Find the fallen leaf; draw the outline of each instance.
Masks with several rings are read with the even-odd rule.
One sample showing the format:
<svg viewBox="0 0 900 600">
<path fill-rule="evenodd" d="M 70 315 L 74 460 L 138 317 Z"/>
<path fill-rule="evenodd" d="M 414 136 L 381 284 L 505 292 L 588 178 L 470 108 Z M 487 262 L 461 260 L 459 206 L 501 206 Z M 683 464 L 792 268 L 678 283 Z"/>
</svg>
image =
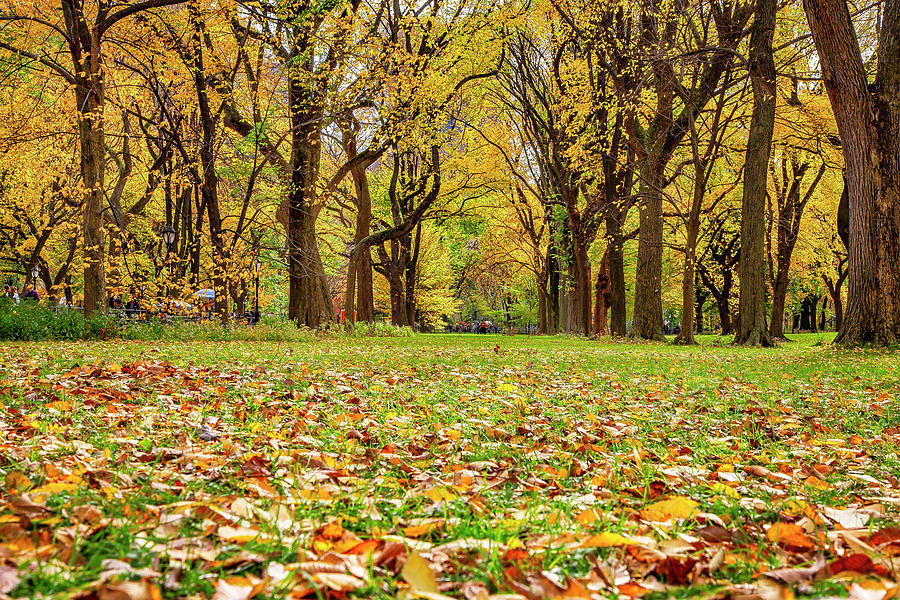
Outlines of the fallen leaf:
<svg viewBox="0 0 900 600">
<path fill-rule="evenodd" d="M 588 548 L 602 548 L 633 545 L 637 545 L 638 543 L 620 534 L 612 532 L 604 532 L 592 536 L 583 541 L 581 546 Z"/>
<path fill-rule="evenodd" d="M 408 558 L 402 569 L 401 574 L 403 578 L 410 586 L 414 592 L 428 592 L 437 593 L 438 591 L 436 579 L 434 573 L 426 561 L 416 552 L 414 551 L 408 553 Z"/>
<path fill-rule="evenodd" d="M 692 515 L 699 505 L 698 503 L 688 498 L 681 496 L 674 496 L 667 499 L 659 501 L 649 505 L 640 511 L 640 516 L 649 521 L 658 522 L 663 522 L 675 519 L 686 519 Z"/>
<path fill-rule="evenodd" d="M 784 568 L 772 570 L 763 573 L 763 575 L 770 578 L 785 584 L 791 584 L 814 579 L 824 572 L 826 564 L 823 556 L 819 555 L 812 566 L 800 568 Z"/>
<path fill-rule="evenodd" d="M 797 552 L 811 550 L 815 548 L 816 544 L 806 533 L 801 526 L 794 523 L 776 523 L 769 528 L 766 534 L 766 539 L 778 545 L 787 550 Z"/>
</svg>

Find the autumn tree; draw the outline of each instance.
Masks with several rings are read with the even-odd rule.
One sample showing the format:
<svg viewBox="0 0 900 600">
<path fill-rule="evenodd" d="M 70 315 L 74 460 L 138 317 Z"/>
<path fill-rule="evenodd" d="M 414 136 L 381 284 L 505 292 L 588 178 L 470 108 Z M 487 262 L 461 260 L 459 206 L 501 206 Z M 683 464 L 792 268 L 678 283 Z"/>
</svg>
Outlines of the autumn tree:
<svg viewBox="0 0 900 600">
<path fill-rule="evenodd" d="M 639 165 L 640 181 L 640 235 L 636 275 L 634 323 L 631 335 L 638 338 L 663 340 L 662 307 L 663 201 L 666 183 L 666 171 L 675 152 L 690 131 L 690 124 L 716 93 L 722 76 L 735 59 L 735 51 L 745 34 L 745 26 L 754 10 L 753 5 L 729 0 L 716 0 L 700 4 L 696 18 L 693 8 L 686 3 L 643 0 L 639 5 L 640 23 L 637 50 L 648 66 L 647 78 L 651 83 L 653 94 L 650 107 L 640 103 L 644 89 L 638 89 L 634 95 L 634 109 L 626 123 L 630 142 Z M 685 67 L 700 68 L 700 76 L 684 79 Z M 698 38 L 694 32 L 697 26 L 710 33 Z M 699 52 L 708 58 L 700 63 L 692 60 Z M 705 38 L 708 42 L 696 47 Z"/>
<path fill-rule="evenodd" d="M 8 60 L 44 67 L 50 73 L 63 78 L 74 90 L 78 127 L 80 166 L 83 194 L 84 228 L 83 236 L 85 313 L 89 315 L 96 311 L 106 309 L 106 292 L 104 242 L 102 233 L 104 200 L 106 189 L 107 154 L 104 125 L 107 91 L 106 46 L 114 32 L 125 28 L 132 17 L 151 9 L 182 4 L 184 0 L 138 0 L 131 2 L 114 2 L 103 0 L 93 3 L 84 3 L 78 0 L 45 0 L 40 3 L 22 4 L 13 0 L 0 5 L 0 20 L 20 26 L 16 39 L 23 45 L 0 40 L 0 48 L 8 52 Z"/>
<path fill-rule="evenodd" d="M 848 344 L 859 343 L 894 344 L 900 337 L 900 188 L 900 62 L 896 59 L 900 48 L 900 0 L 888 0 L 883 2 L 874 80 L 870 82 L 858 37 L 846 0 L 804 0 L 803 4 L 820 61 L 823 79 L 831 102 L 840 135 L 845 162 L 849 201 L 849 293 L 847 310 L 836 342 Z"/>
</svg>

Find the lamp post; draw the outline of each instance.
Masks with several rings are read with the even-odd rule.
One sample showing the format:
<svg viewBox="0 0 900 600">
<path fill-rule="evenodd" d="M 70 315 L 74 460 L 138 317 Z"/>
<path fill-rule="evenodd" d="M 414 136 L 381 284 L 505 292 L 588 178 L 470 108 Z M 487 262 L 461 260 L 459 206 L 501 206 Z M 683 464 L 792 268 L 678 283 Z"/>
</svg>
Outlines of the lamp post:
<svg viewBox="0 0 900 600">
<path fill-rule="evenodd" d="M 168 273 L 170 280 L 172 275 L 171 256 L 171 252 L 176 238 L 177 232 L 171 225 L 167 225 L 161 232 L 161 237 L 167 248 L 166 257 L 166 264 L 168 269 Z M 169 286 L 167 286 L 167 294 L 168 296 Z"/>
<path fill-rule="evenodd" d="M 39 270 L 37 266 L 35 266 L 31 269 L 30 274 L 32 279 L 32 283 L 36 291 L 38 283 Z"/>
<path fill-rule="evenodd" d="M 255 307 L 254 318 L 257 324 L 260 320 L 259 301 L 259 277 L 262 266 L 261 260 L 258 257 L 255 262 Z"/>
<path fill-rule="evenodd" d="M 169 251 L 170 251 L 173 244 L 174 244 L 177 233 L 175 229 L 170 225 L 168 225 L 162 230 L 161 235 L 163 240 L 166 244 Z"/>
</svg>

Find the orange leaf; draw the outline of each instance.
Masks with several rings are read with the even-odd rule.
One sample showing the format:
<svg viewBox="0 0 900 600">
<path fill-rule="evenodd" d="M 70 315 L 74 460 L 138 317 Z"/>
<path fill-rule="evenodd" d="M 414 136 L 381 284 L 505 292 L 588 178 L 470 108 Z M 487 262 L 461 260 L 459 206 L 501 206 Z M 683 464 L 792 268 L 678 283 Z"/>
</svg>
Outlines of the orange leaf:
<svg viewBox="0 0 900 600">
<path fill-rule="evenodd" d="M 783 548 L 787 550 L 797 552 L 815 549 L 816 544 L 799 525 L 792 523 L 776 523 L 770 527 L 766 534 L 766 538 L 771 542 L 776 543 Z"/>
</svg>

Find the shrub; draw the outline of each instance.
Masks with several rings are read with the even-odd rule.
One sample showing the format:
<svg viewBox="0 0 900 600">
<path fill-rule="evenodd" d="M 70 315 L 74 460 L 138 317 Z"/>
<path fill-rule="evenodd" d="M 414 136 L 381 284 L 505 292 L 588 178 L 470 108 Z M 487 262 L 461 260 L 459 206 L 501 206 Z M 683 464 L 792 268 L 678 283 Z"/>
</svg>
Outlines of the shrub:
<svg viewBox="0 0 900 600">
<path fill-rule="evenodd" d="M 0 304 L 0 340 L 35 341 L 54 339 L 80 339 L 84 333 L 84 317 L 76 311 L 61 310 L 57 313 L 32 301 L 24 300 L 17 306 L 6 298 Z"/>
<path fill-rule="evenodd" d="M 255 326 L 232 324 L 225 328 L 215 321 L 179 321 L 168 323 L 157 320 L 136 321 L 126 320 L 119 314 L 97 314 L 86 320 L 81 311 L 64 308 L 55 310 L 27 300 L 16 306 L 4 297 L 0 302 L 0 340 L 27 341 L 60 340 L 95 340 L 122 339 L 146 341 L 186 341 L 224 342 L 231 341 L 267 342 L 308 342 L 318 338 L 341 337 L 405 337 L 414 335 L 413 329 L 396 327 L 383 323 L 367 324 L 359 322 L 349 334 L 340 325 L 321 331 L 314 331 L 277 318 L 265 318 Z"/>
<path fill-rule="evenodd" d="M 407 327 L 400 327 L 382 322 L 369 323 L 359 322 L 354 325 L 352 330 L 348 332 L 344 327 L 340 326 L 328 330 L 330 335 L 347 335 L 351 337 L 409 337 L 415 334 L 414 329 Z"/>
<path fill-rule="evenodd" d="M 50 331 L 52 339 L 63 340 L 78 340 L 84 338 L 86 327 L 86 323 L 82 311 L 67 309 L 62 309 L 52 315 L 50 323 Z"/>
<path fill-rule="evenodd" d="M 118 318 L 114 315 L 110 315 L 98 313 L 91 316 L 91 318 L 86 320 L 82 338 L 92 340 L 106 340 L 119 337 L 121 331 L 121 327 Z"/>
</svg>

